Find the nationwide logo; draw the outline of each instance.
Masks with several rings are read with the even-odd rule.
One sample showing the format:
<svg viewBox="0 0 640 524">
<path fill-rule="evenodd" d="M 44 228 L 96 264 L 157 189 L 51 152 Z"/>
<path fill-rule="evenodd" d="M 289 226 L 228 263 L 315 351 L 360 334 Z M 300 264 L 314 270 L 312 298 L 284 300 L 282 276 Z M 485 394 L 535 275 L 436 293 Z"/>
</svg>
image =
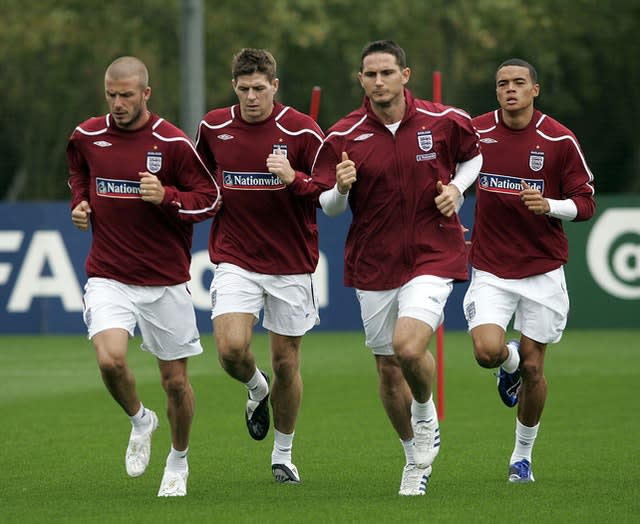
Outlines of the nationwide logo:
<svg viewBox="0 0 640 524">
<path fill-rule="evenodd" d="M 259 173 L 237 172 L 233 172 L 223 171 L 223 184 L 226 189 L 241 190 L 278 190 L 286 188 L 284 184 L 277 176 L 270 173 Z"/>
<path fill-rule="evenodd" d="M 118 198 L 125 199 L 140 198 L 140 183 L 127 180 L 116 180 L 101 178 L 96 178 L 96 192 L 98 196 L 110 198 Z"/>
<path fill-rule="evenodd" d="M 93 142 L 93 144 L 103 148 L 106 147 L 110 147 L 112 144 L 109 142 L 102 140 L 98 141 Z"/>
<path fill-rule="evenodd" d="M 593 278 L 603 290 L 619 299 L 636 300 L 640 298 L 640 208 L 624 208 L 608 209 L 599 217 L 591 230 L 586 248 L 587 262 L 590 271 Z"/>
<path fill-rule="evenodd" d="M 479 177 L 479 188 L 486 191 L 511 194 L 518 194 L 523 190 L 522 181 L 523 181 L 532 188 L 537 190 L 544 194 L 544 180 L 538 179 L 531 179 L 499 175 L 493 174 L 481 173 Z"/>
</svg>

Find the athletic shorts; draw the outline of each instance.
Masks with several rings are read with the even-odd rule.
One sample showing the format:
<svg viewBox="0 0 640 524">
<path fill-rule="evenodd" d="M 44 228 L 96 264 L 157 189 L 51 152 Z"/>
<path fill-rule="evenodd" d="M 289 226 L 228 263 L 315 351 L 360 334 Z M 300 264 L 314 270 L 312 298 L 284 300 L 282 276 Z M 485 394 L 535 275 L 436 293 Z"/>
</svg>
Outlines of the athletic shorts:
<svg viewBox="0 0 640 524">
<path fill-rule="evenodd" d="M 503 279 L 484 271 L 473 269 L 471 282 L 463 300 L 464 313 L 470 330 L 482 324 L 497 324 L 505 330 L 515 313 L 514 329 L 531 339 L 544 344 L 555 343 L 560 340 L 567 321 L 569 309 L 569 301 L 563 268 L 561 267 L 550 272 L 521 279 Z"/>
<path fill-rule="evenodd" d="M 401 317 L 407 317 L 416 319 L 426 323 L 435 331 L 444 319 L 444 307 L 453 287 L 452 279 L 426 275 L 416 277 L 402 286 L 391 290 L 375 291 L 367 291 L 356 289 L 356 295 L 359 300 L 362 320 L 366 338 L 365 343 L 372 351 L 373 355 L 393 355 L 392 339 L 397 320 Z"/>
<path fill-rule="evenodd" d="M 279 275 L 269 275 L 252 272 L 230 263 L 221 263 L 216 267 L 210 288 L 212 309 L 211 318 L 228 313 L 248 313 L 254 315 L 256 323 L 261 311 L 264 310 L 263 327 L 270 332 L 285 336 L 302 336 L 313 327 L 319 324 L 319 317 L 317 296 L 314 290 L 311 274 Z"/>
<path fill-rule="evenodd" d="M 83 318 L 88 329 L 88 338 L 92 338 L 101 331 L 116 328 L 124 329 L 133 337 L 136 324 L 142 337 L 141 348 L 155 355 L 158 359 L 168 361 L 197 355 L 203 352 L 197 327 L 193 303 L 186 283 L 172 286 L 145 286 L 127 285 L 111 279 L 91 277 L 85 285 Z"/>
</svg>

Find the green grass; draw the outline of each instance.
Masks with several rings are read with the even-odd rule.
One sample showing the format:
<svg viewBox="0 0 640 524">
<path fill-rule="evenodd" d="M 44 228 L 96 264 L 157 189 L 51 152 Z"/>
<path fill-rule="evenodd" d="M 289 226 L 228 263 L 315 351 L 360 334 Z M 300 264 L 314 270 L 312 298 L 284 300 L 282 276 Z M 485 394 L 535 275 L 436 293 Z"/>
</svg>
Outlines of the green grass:
<svg viewBox="0 0 640 524">
<path fill-rule="evenodd" d="M 221 372 L 210 335 L 205 337 L 205 354 L 190 361 L 191 378 L 198 399 L 191 441 L 189 495 L 183 499 L 158 499 L 156 495 L 170 441 L 157 369 L 153 358 L 137 349 L 138 339 L 131 342 L 130 358 L 143 402 L 161 413 L 161 427 L 155 435 L 152 461 L 144 476 L 132 480 L 126 476 L 123 460 L 130 424 L 102 385 L 89 342 L 81 336 L 55 337 L 6 336 L 0 338 L 0 436 L 0 523 L 218 522 L 427 522 L 431 523 L 502 522 L 636 522 L 640 514 L 639 419 L 636 401 L 640 382 L 640 331 L 568 331 L 561 343 L 548 349 L 546 373 L 549 384 L 549 396 L 534 454 L 535 484 L 508 485 L 505 474 L 513 443 L 515 412 L 500 404 L 491 372 L 478 367 L 473 359 L 468 334 L 457 332 L 445 334 L 445 418 L 441 423 L 442 445 L 427 496 L 410 498 L 397 496 L 403 460 L 402 448 L 379 403 L 374 364 L 360 333 L 310 333 L 303 342 L 304 399 L 295 438 L 294 459 L 305 481 L 300 486 L 275 485 L 270 474 L 271 431 L 262 443 L 250 440 L 243 423 L 244 389 Z M 257 334 L 254 346 L 260 364 L 268 369 L 266 336 Z"/>
</svg>

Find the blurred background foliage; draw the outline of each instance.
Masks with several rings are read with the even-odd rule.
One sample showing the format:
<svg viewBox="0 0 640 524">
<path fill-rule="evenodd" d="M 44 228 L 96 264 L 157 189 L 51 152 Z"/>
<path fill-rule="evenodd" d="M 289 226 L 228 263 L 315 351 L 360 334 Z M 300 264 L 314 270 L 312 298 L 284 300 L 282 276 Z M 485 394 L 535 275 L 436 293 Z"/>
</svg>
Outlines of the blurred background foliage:
<svg viewBox="0 0 640 524">
<path fill-rule="evenodd" d="M 442 71 L 442 101 L 476 115 L 496 108 L 494 76 L 497 65 L 509 57 L 522 57 L 537 67 L 541 91 L 537 106 L 569 127 L 577 135 L 596 179 L 597 190 L 603 193 L 640 192 L 640 37 L 640 0 L 536 0 L 278 0 L 243 2 L 228 0 L 204 0 L 206 109 L 236 102 L 230 83 L 230 60 L 241 47 L 264 47 L 272 51 L 278 61 L 281 101 L 307 112 L 313 85 L 322 87 L 319 123 L 325 129 L 361 103 L 362 93 L 356 77 L 361 49 L 368 41 L 391 37 L 406 49 L 412 74 L 409 86 L 418 97 L 432 98 L 432 71 Z M 90 116 L 106 113 L 102 79 L 107 65 L 118 56 L 131 53 L 143 59 L 149 67 L 153 91 L 150 109 L 179 125 L 181 98 L 180 71 L 181 0 L 112 0 L 100 3 L 83 0 L 4 0 L 0 21 L 0 62 L 2 66 L 2 95 L 0 99 L 0 200 L 41 200 L 68 199 L 65 145 L 73 127 Z"/>
</svg>

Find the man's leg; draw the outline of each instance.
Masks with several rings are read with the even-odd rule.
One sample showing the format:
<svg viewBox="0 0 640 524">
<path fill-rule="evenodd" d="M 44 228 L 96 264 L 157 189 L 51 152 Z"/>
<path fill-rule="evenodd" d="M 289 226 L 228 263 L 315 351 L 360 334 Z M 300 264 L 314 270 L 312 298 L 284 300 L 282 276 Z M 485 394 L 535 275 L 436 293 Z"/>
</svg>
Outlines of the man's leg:
<svg viewBox="0 0 640 524">
<path fill-rule="evenodd" d="M 268 377 L 257 368 L 255 357 L 251 349 L 252 333 L 255 315 L 247 313 L 227 313 L 214 317 L 213 326 L 219 360 L 224 370 L 233 378 L 243 383 L 248 391 L 248 398 L 245 413 L 245 420 L 250 436 L 256 440 L 261 440 L 265 438 L 268 432 L 270 420 L 268 407 L 269 393 Z"/>
<path fill-rule="evenodd" d="M 405 496 L 420 496 L 425 494 L 431 473 L 431 466 L 424 468 L 416 466 L 414 456 L 414 438 L 411 419 L 412 394 L 395 355 L 386 356 L 382 355 L 375 355 L 379 382 L 379 392 L 384 409 L 403 446 L 405 456 L 405 460 L 399 494 Z"/>
<path fill-rule="evenodd" d="M 432 386 L 435 375 L 435 362 L 432 355 L 427 348 L 434 331 L 430 325 L 423 321 L 408 317 L 400 317 L 396 324 L 393 337 L 393 348 L 413 398 L 411 404 L 411 420 L 414 438 L 414 458 L 416 465 L 422 468 L 430 467 L 440 450 L 440 433 L 436 410 L 432 395 Z"/>
<path fill-rule="evenodd" d="M 500 325 L 487 323 L 476 326 L 471 330 L 475 359 L 481 367 L 492 369 L 499 366 L 497 385 L 499 394 L 504 404 L 513 408 L 518 402 L 521 383 L 519 341 L 504 342 L 504 330 Z"/>
<path fill-rule="evenodd" d="M 111 395 L 130 417 L 135 415 L 141 406 L 136 390 L 135 378 L 127 362 L 127 358 L 129 335 L 125 329 L 107 329 L 96 334 L 92 339 L 96 354 L 96 358 L 104 384 Z"/>
<path fill-rule="evenodd" d="M 92 340 L 96 353 L 96 357 L 103 381 L 111 395 L 127 414 L 131 420 L 132 428 L 125 458 L 126 469 L 128 474 L 133 477 L 142 475 L 146 469 L 150 460 L 151 444 L 151 435 L 159 425 L 156 413 L 145 408 L 138 398 L 134 376 L 128 365 L 126 358 L 127 354 L 129 335 L 127 331 L 119 328 L 102 330 L 94 335 Z"/>
<path fill-rule="evenodd" d="M 375 355 L 379 384 L 379 394 L 386 413 L 393 427 L 401 440 L 406 441 L 413 438 L 413 431 L 411 425 L 411 411 L 412 393 L 404 377 L 396 356 Z"/>
<path fill-rule="evenodd" d="M 300 349 L 302 337 L 298 336 L 286 336 L 270 333 L 270 340 L 272 360 L 272 367 L 274 375 L 271 393 L 271 403 L 273 411 L 274 425 L 274 445 L 272 453 L 272 473 L 277 481 L 288 483 L 300 483 L 300 477 L 296 467 L 292 462 L 292 447 L 296 422 L 301 403 L 303 386 L 300 370 Z"/>
<path fill-rule="evenodd" d="M 535 341 L 522 334 L 520 344 L 520 370 L 522 378 L 522 385 L 520 389 L 514 448 L 510 459 L 509 482 L 524 483 L 534 481 L 533 473 L 531 469 L 533 448 L 538 432 L 540 421 L 547 395 L 547 383 L 544 374 L 544 358 L 547 345 Z"/>
<path fill-rule="evenodd" d="M 188 377 L 187 368 L 187 357 L 178 360 L 168 361 L 158 360 L 162 385 L 167 397 L 167 412 L 171 433 L 172 446 L 166 461 L 165 469 L 158 496 L 185 496 L 187 491 L 188 465 L 188 452 L 190 433 L 194 412 L 195 400 L 194 393 Z"/>
</svg>

